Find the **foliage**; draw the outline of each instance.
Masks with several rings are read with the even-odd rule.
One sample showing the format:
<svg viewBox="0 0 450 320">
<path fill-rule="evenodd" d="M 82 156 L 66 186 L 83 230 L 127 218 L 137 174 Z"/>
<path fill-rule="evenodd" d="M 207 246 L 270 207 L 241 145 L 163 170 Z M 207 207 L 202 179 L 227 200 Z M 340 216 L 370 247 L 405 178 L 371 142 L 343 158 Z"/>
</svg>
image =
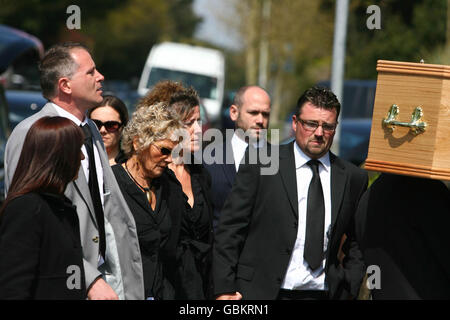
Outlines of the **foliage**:
<svg viewBox="0 0 450 320">
<path fill-rule="evenodd" d="M 82 42 L 92 49 L 97 66 L 107 79 L 128 79 L 139 76 L 151 47 L 157 42 L 164 40 L 172 40 L 177 41 L 192 38 L 197 24 L 202 20 L 195 15 L 192 9 L 192 0 L 78 0 L 35 0 L 19 1 L 1 0 L 0 23 L 12 26 L 30 33 L 41 39 L 45 48 L 62 41 L 77 41 Z M 67 30 L 66 21 L 70 15 L 66 13 L 67 7 L 73 4 L 78 5 L 81 10 L 81 30 Z"/>
<path fill-rule="evenodd" d="M 350 6 L 347 36 L 346 78 L 375 79 L 377 74 L 376 65 L 378 59 L 389 60 L 419 62 L 423 57 L 426 62 L 429 55 L 444 44 L 446 39 L 446 20 L 447 0 L 385 0 L 381 1 L 367 0 L 352 0 Z M 381 8 L 381 29 L 369 30 L 366 25 L 366 21 L 369 16 L 366 12 L 367 7 L 374 4 Z M 335 1 L 323 0 L 322 5 L 329 13 L 334 15 L 334 7 L 329 4 Z"/>
</svg>

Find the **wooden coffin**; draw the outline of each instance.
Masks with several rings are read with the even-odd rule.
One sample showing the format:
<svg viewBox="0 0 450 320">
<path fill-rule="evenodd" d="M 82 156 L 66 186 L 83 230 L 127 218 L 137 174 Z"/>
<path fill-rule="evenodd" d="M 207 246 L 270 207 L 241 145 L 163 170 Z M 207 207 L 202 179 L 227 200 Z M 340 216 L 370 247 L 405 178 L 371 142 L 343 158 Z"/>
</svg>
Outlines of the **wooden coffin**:
<svg viewBox="0 0 450 320">
<path fill-rule="evenodd" d="M 365 166 L 366 170 L 401 174 L 443 180 L 450 180 L 450 66 L 419 63 L 400 62 L 379 60 L 377 64 L 378 75 L 368 154 Z"/>
</svg>

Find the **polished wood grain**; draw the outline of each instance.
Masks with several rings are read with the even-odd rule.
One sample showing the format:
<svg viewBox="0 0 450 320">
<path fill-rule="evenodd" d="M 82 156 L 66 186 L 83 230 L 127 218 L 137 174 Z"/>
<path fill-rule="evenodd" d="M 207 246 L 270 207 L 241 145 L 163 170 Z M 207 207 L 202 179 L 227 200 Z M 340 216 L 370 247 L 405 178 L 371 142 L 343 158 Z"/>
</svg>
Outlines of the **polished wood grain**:
<svg viewBox="0 0 450 320">
<path fill-rule="evenodd" d="M 398 62 L 379 60 L 377 66 L 378 76 L 368 156 L 365 168 L 370 170 L 411 175 L 436 179 L 450 180 L 450 67 L 446 66 L 415 63 Z M 419 105 L 423 111 L 423 120 L 428 124 L 425 132 L 415 135 L 409 128 L 397 126 L 392 130 L 383 126 L 382 122 L 387 116 L 389 109 L 394 104 L 398 105 L 400 111 L 396 120 L 403 122 L 409 122 L 414 109 Z"/>
</svg>

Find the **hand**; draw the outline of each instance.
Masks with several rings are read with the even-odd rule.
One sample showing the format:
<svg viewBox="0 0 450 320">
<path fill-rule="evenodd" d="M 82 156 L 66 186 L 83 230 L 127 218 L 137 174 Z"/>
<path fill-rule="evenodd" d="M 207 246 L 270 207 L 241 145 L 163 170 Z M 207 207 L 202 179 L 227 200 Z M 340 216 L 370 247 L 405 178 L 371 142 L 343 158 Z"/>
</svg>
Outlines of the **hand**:
<svg viewBox="0 0 450 320">
<path fill-rule="evenodd" d="M 94 282 L 90 287 L 90 288 L 87 295 L 89 300 L 119 300 L 118 296 L 112 288 L 100 277 L 94 281 Z"/>
<path fill-rule="evenodd" d="M 220 295 L 215 299 L 218 300 L 241 300 L 242 298 L 242 297 L 241 293 L 237 292 L 230 294 L 224 294 Z"/>
</svg>

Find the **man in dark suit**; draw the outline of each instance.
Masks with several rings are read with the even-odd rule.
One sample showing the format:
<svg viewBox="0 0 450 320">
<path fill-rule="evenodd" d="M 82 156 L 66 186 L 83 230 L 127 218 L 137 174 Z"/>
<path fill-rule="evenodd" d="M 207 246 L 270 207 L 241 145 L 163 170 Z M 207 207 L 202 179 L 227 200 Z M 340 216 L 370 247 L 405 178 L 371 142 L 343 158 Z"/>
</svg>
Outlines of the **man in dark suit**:
<svg viewBox="0 0 450 320">
<path fill-rule="evenodd" d="M 295 132 L 295 141 L 287 145 L 269 147 L 273 149 L 279 147 L 279 170 L 273 175 L 262 175 L 263 165 L 241 164 L 234 186 L 223 208 L 216 235 L 213 257 L 214 291 L 218 299 L 344 299 L 356 296 L 364 273 L 364 267 L 360 251 L 354 239 L 354 214 L 360 197 L 367 187 L 368 180 L 366 172 L 332 154 L 329 150 L 332 144 L 341 104 L 329 89 L 315 87 L 305 91 L 297 103 L 298 111 L 293 117 L 292 125 Z M 343 260 L 338 259 L 338 253 L 344 233 L 347 239 L 342 249 L 346 256 Z"/>
<path fill-rule="evenodd" d="M 82 163 L 76 180 L 68 184 L 65 194 L 77 208 L 83 251 L 83 261 L 86 278 L 86 284 L 88 299 L 96 300 L 101 299 L 109 300 L 116 299 L 144 299 L 142 264 L 135 223 L 111 169 L 101 136 L 95 124 L 85 116 L 87 110 L 99 104 L 102 100 L 101 82 L 105 79 L 98 70 L 87 48 L 80 44 L 66 43 L 54 46 L 48 50 L 40 63 L 40 79 L 43 94 L 49 101 L 41 111 L 27 118 L 17 125 L 8 139 L 5 152 L 5 186 L 7 190 L 12 180 L 27 132 L 34 122 L 45 116 L 62 116 L 83 127 L 85 134 L 85 145 L 81 148 L 85 158 Z"/>
<path fill-rule="evenodd" d="M 236 131 L 232 134 L 228 131 L 225 140 L 219 143 L 215 148 L 223 151 L 223 157 L 220 157 L 214 153 L 212 155 L 215 161 L 211 164 L 205 162 L 204 165 L 211 175 L 212 185 L 211 192 L 214 209 L 213 226 L 216 230 L 223 205 L 230 192 L 235 179 L 236 173 L 247 148 L 249 138 L 254 139 L 257 147 L 264 145 L 266 141 L 262 131 L 268 128 L 271 105 L 270 97 L 266 91 L 260 87 L 256 86 L 244 86 L 237 91 L 230 107 L 230 118 L 235 124 Z"/>
</svg>

